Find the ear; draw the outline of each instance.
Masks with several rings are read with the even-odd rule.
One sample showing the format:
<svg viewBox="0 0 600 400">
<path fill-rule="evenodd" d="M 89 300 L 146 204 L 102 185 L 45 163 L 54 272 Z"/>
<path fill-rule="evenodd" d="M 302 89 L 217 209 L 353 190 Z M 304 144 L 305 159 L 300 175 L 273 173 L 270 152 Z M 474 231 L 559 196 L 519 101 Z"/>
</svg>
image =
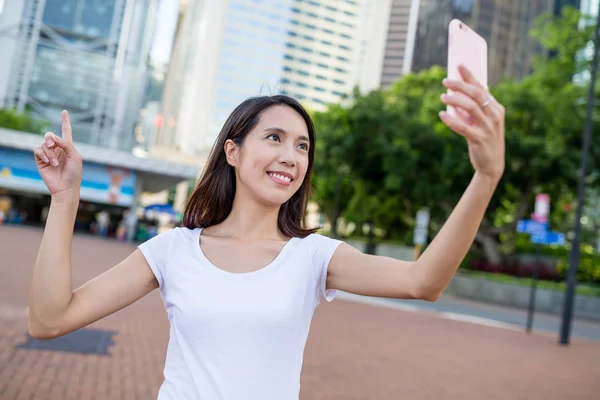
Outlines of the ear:
<svg viewBox="0 0 600 400">
<path fill-rule="evenodd" d="M 236 167 L 238 163 L 239 154 L 239 150 L 240 150 L 239 146 L 232 141 L 234 140 L 229 139 L 225 142 L 224 146 L 224 150 L 228 164 L 234 167 Z"/>
</svg>

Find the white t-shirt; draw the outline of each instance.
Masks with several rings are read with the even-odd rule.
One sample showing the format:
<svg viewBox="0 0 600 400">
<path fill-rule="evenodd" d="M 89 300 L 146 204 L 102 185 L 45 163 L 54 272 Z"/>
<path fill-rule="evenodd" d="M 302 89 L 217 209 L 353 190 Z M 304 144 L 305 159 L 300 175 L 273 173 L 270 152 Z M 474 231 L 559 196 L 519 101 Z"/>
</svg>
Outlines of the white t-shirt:
<svg viewBox="0 0 600 400">
<path fill-rule="evenodd" d="M 215 266 L 206 258 L 199 245 L 200 229 L 176 228 L 160 234 L 139 246 L 157 278 L 170 323 L 170 336 L 164 372 L 165 379 L 159 393 L 158 400 L 297 400 L 299 396 L 301 371 L 304 350 L 313 313 L 321 299 L 332 300 L 335 295 L 335 290 L 326 290 L 327 266 L 340 241 L 316 234 L 301 238 L 292 238 L 273 261 L 262 269 L 247 273 L 230 273 Z"/>
</svg>

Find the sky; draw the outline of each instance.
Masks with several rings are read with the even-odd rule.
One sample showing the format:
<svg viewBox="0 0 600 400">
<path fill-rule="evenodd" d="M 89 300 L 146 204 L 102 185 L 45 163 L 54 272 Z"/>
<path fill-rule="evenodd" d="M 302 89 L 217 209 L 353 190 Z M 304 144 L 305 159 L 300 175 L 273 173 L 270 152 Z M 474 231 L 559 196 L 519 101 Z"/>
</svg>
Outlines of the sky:
<svg viewBox="0 0 600 400">
<path fill-rule="evenodd" d="M 179 3 L 179 0 L 160 0 L 158 12 L 157 23 L 154 40 L 150 55 L 154 63 L 163 64 L 169 62 L 172 46 L 173 38 L 177 23 Z M 1 4 L 3 0 L 0 0 Z"/>
</svg>

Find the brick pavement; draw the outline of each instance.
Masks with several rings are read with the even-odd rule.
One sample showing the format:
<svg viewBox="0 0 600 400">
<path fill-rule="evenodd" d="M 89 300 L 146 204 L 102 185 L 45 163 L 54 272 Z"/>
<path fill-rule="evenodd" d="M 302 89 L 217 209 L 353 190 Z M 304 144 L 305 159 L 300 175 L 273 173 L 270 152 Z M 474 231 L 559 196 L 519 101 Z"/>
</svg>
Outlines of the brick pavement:
<svg viewBox="0 0 600 400">
<path fill-rule="evenodd" d="M 301 400 L 402 399 L 600 399 L 600 343 L 575 339 L 569 348 L 557 346 L 555 335 L 534 334 L 529 336 L 519 332 L 442 319 L 427 313 L 412 313 L 337 300 L 318 309 L 306 350 L 302 381 Z M 159 295 L 155 292 L 129 307 L 96 323 L 91 327 L 117 330 L 109 356 L 83 355 L 37 350 L 15 349 L 16 345 L 25 341 L 28 286 L 42 231 L 31 228 L 0 226 L 0 400 L 119 399 L 155 399 L 161 380 L 168 333 L 168 323 Z M 116 263 L 132 251 L 133 246 L 76 235 L 73 280 L 78 285 Z"/>
</svg>

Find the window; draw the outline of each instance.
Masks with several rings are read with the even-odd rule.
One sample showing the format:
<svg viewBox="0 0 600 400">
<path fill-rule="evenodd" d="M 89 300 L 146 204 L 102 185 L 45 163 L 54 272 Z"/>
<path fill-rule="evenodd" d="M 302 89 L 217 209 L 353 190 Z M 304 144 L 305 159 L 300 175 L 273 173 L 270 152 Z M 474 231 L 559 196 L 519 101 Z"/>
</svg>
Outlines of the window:
<svg viewBox="0 0 600 400">
<path fill-rule="evenodd" d="M 323 100 L 315 98 L 313 98 L 312 101 L 316 103 L 323 104 L 325 104 Z"/>
<path fill-rule="evenodd" d="M 297 20 L 293 19 L 289 21 L 292 22 L 290 23 L 294 25 L 298 25 L 301 23 Z"/>
<path fill-rule="evenodd" d="M 338 96 L 343 97 L 344 95 L 343 93 L 336 91 L 332 91 L 332 94 Z"/>
<path fill-rule="evenodd" d="M 292 43 L 288 43 L 290 42 L 286 43 L 286 47 L 289 48 L 296 48 L 296 45 Z"/>
<path fill-rule="evenodd" d="M 321 68 L 328 69 L 329 69 L 329 66 L 326 65 L 321 63 L 317 63 L 317 66 Z"/>
<path fill-rule="evenodd" d="M 352 39 L 353 38 L 349 35 L 342 33 L 341 32 L 341 37 L 348 39 Z"/>
<path fill-rule="evenodd" d="M 291 72 L 292 70 L 293 69 L 287 66 L 284 66 L 283 69 L 285 72 Z"/>
<path fill-rule="evenodd" d="M 320 80 L 326 80 L 326 77 L 321 75 L 316 75 L 316 78 Z"/>
<path fill-rule="evenodd" d="M 316 30 L 316 26 L 309 24 L 305 24 L 305 27 L 312 30 Z M 316 15 L 315 16 L 316 18 Z"/>
<path fill-rule="evenodd" d="M 282 78 L 280 82 L 283 84 L 287 84 L 290 83 L 290 80 L 286 78 Z"/>
<path fill-rule="evenodd" d="M 302 100 L 306 99 L 306 96 L 299 94 L 295 94 L 297 95 L 292 96 L 298 100 Z"/>
<path fill-rule="evenodd" d="M 325 57 L 331 57 L 330 53 L 324 52 L 320 51 L 322 52 L 319 52 L 319 55 Z"/>
<path fill-rule="evenodd" d="M 295 82 L 296 86 L 305 88 L 306 86 L 307 88 L 307 84 L 306 84 L 302 82 L 297 82 L 299 81 Z"/>
<path fill-rule="evenodd" d="M 321 43 L 326 45 L 331 46 L 332 44 L 333 43 L 328 41 L 322 40 L 321 39 Z"/>
<path fill-rule="evenodd" d="M 325 92 L 325 89 L 321 87 L 314 87 L 315 91 L 321 92 Z"/>
<path fill-rule="evenodd" d="M 313 49 L 306 47 L 301 47 L 301 50 L 307 53 L 313 53 L 314 51 Z"/>
<path fill-rule="evenodd" d="M 354 17 L 355 15 L 355 14 L 349 11 L 344 11 L 344 15 L 345 14 L 349 16 Z"/>
<path fill-rule="evenodd" d="M 334 34 L 334 32 L 328 29 L 323 29 L 324 32 L 330 34 Z"/>
<path fill-rule="evenodd" d="M 314 13 L 310 12 L 305 13 L 307 14 L 307 16 L 314 18 L 318 18 L 318 15 Z"/>
<path fill-rule="evenodd" d="M 303 37 L 303 38 L 309 41 L 315 41 L 315 38 L 311 36 L 306 35 L 304 36 Z"/>
<path fill-rule="evenodd" d="M 332 6 L 331 6 L 326 6 L 327 9 L 334 12 L 338 10 L 334 7 Z"/>
<path fill-rule="evenodd" d="M 347 46 L 343 45 L 339 45 L 339 48 L 345 50 L 349 50 L 351 49 Z"/>
<path fill-rule="evenodd" d="M 341 80 L 337 79 L 334 79 L 333 81 L 334 83 L 342 85 L 346 83 L 345 82 Z"/>
<path fill-rule="evenodd" d="M 296 13 L 301 13 L 301 10 L 295 7 L 292 7 L 291 10 L 291 12 Z"/>
<path fill-rule="evenodd" d="M 348 72 L 347 71 L 341 68 L 337 67 L 335 69 L 336 72 L 344 73 Z"/>
<path fill-rule="evenodd" d="M 307 71 L 299 70 L 298 69 L 297 73 L 302 76 L 308 76 L 310 75 Z"/>
<path fill-rule="evenodd" d="M 346 58 L 339 56 L 335 58 L 337 58 L 337 59 L 344 62 L 348 62 L 349 60 Z"/>
<path fill-rule="evenodd" d="M 288 54 L 287 54 L 283 57 L 287 60 L 293 60 L 294 58 L 294 57 Z"/>
<path fill-rule="evenodd" d="M 310 60 L 301 58 L 300 60 L 299 58 L 300 63 L 305 64 L 311 64 Z"/>
<path fill-rule="evenodd" d="M 295 37 L 299 35 L 297 33 L 292 31 L 288 31 L 288 36 Z"/>
<path fill-rule="evenodd" d="M 324 19 L 325 21 L 334 23 L 336 22 L 335 19 L 334 19 L 330 17 L 324 17 Z"/>
<path fill-rule="evenodd" d="M 342 25 L 353 29 L 355 27 L 351 24 L 346 22 L 342 22 Z"/>
<path fill-rule="evenodd" d="M 321 5 L 319 3 L 311 0 L 309 0 L 308 3 L 308 4 L 318 7 Z"/>
</svg>

